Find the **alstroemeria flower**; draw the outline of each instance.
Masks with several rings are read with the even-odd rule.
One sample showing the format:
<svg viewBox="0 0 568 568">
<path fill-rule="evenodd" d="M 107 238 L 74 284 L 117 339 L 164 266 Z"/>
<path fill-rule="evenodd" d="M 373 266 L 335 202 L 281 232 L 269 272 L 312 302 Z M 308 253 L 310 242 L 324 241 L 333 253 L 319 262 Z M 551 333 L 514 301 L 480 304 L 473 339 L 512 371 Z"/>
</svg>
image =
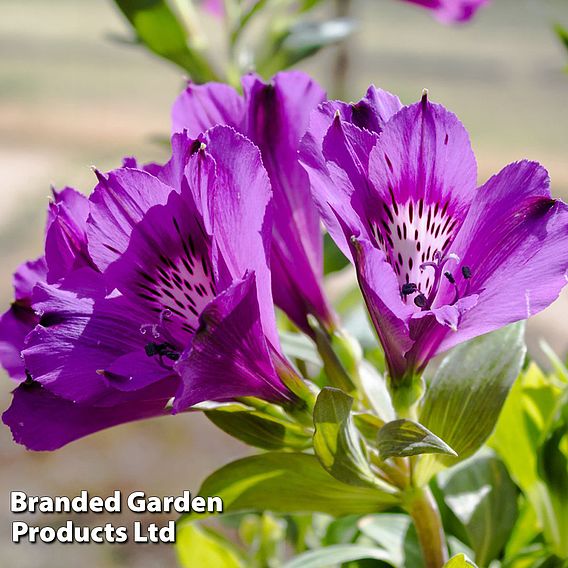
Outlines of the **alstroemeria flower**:
<svg viewBox="0 0 568 568">
<path fill-rule="evenodd" d="M 464 22 L 473 18 L 478 9 L 489 3 L 489 0 L 403 0 L 403 1 L 419 5 L 434 12 L 435 18 L 444 23 L 449 23 Z"/>
<path fill-rule="evenodd" d="M 89 200 L 74 193 L 68 211 L 49 218 L 46 239 L 46 270 L 36 272 L 25 289 L 29 333 L 11 347 L 21 350 L 25 379 L 15 391 L 13 403 L 2 417 L 17 441 L 32 449 L 54 449 L 77 438 L 120 423 L 168 413 L 168 402 L 174 396 L 173 409 L 177 412 L 204 400 L 228 400 L 245 395 L 283 403 L 294 399 L 275 371 L 282 363 L 274 318 L 267 258 L 271 232 L 271 189 L 257 147 L 229 127 L 216 127 L 195 141 L 182 134 L 172 137 L 173 157 L 163 168 L 154 164 L 139 170 L 133 160 L 125 161 L 126 166 L 105 175 L 97 172 L 99 182 Z"/>
<path fill-rule="evenodd" d="M 352 106 L 327 102 L 314 113 L 313 122 L 300 153 L 311 178 L 313 194 L 332 237 L 356 266 L 359 282 L 375 327 L 385 351 L 391 378 L 395 382 L 421 371 L 433 356 L 463 341 L 532 316 L 553 302 L 568 280 L 568 206 L 550 197 L 548 172 L 534 162 L 523 161 L 509 165 L 476 190 L 477 167 L 467 133 L 457 118 L 443 107 L 429 102 L 425 95 L 421 101 L 392 113 L 397 103 L 390 94 L 371 88 L 365 100 Z M 366 119 L 369 129 L 360 128 L 362 109 L 375 109 L 374 120 Z"/>
<path fill-rule="evenodd" d="M 223 84 L 189 85 L 173 105 L 173 132 L 187 131 L 191 137 L 216 124 L 227 124 L 244 134 L 258 146 L 273 188 L 275 209 L 271 253 L 272 284 L 275 302 L 295 324 L 307 333 L 312 333 L 306 318 L 311 313 L 328 329 L 334 328 L 334 316 L 323 293 L 323 240 L 318 213 L 311 198 L 308 178 L 297 157 L 299 142 L 306 130 L 310 113 L 325 99 L 325 92 L 306 74 L 298 72 L 285 72 L 277 74 L 268 85 L 254 75 L 243 76 L 243 97 L 232 88 Z"/>
<path fill-rule="evenodd" d="M 89 207 L 87 199 L 81 194 L 71 188 L 65 188 L 60 191 L 53 191 L 53 201 L 49 204 L 45 235 L 45 255 L 36 260 L 23 263 L 14 273 L 14 300 L 9 310 L 0 317 L 0 363 L 11 377 L 21 381 L 27 377 L 21 356 L 26 336 L 39 322 L 39 318 L 32 308 L 32 290 L 38 281 L 54 282 L 66 275 L 72 269 L 87 265 L 90 261 L 86 247 L 85 232 Z"/>
</svg>

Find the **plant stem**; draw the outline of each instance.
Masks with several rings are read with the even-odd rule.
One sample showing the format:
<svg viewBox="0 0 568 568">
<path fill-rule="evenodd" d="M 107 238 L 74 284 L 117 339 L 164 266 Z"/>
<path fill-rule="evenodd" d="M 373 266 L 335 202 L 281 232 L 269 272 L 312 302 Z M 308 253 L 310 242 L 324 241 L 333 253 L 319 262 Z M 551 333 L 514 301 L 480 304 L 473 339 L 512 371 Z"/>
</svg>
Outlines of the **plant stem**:
<svg viewBox="0 0 568 568">
<path fill-rule="evenodd" d="M 423 556 L 425 568 L 442 568 L 448 559 L 446 543 L 440 515 L 437 505 L 431 492 L 428 487 L 414 489 L 410 495 L 406 508 L 414 523 L 418 536 Z"/>
</svg>

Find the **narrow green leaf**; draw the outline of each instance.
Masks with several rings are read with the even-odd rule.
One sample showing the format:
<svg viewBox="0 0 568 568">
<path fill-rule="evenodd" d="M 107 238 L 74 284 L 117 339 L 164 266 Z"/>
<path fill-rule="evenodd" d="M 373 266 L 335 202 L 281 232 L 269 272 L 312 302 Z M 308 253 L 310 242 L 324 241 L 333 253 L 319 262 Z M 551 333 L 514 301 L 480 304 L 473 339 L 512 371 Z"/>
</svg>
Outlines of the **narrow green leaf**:
<svg viewBox="0 0 568 568">
<path fill-rule="evenodd" d="M 444 568 L 477 568 L 476 564 L 472 561 L 464 554 L 460 553 L 451 558 L 444 566 Z"/>
<path fill-rule="evenodd" d="M 504 465 L 492 452 L 486 451 L 438 475 L 438 483 L 443 492 L 445 502 L 464 527 L 477 563 L 485 567 L 499 556 L 510 536 L 518 516 L 517 500 L 518 490 L 510 478 Z"/>
<path fill-rule="evenodd" d="M 205 529 L 193 523 L 189 523 L 182 527 L 177 526 L 176 551 L 179 564 L 184 568 L 192 568 L 210 566 L 217 568 L 244 568 L 245 565 L 231 543 L 210 529 Z"/>
<path fill-rule="evenodd" d="M 352 485 L 384 487 L 384 482 L 377 480 L 370 467 L 364 452 L 363 440 L 354 426 L 351 415 L 353 399 L 342 391 L 332 387 L 325 387 L 318 396 L 314 410 L 314 419 L 315 431 L 313 439 L 314 450 L 324 469 L 337 479 L 341 481 Z"/>
<path fill-rule="evenodd" d="M 323 364 L 321 357 L 317 351 L 315 343 L 309 338 L 302 334 L 283 331 L 280 331 L 279 335 L 281 341 L 281 345 L 285 355 L 290 359 L 298 359 L 317 366 L 322 368 Z"/>
<path fill-rule="evenodd" d="M 303 553 L 284 565 L 283 568 L 328 568 L 339 565 L 343 563 L 365 559 L 370 559 L 388 561 L 388 554 L 384 551 L 378 548 L 353 544 L 354 545 L 335 545 Z"/>
<path fill-rule="evenodd" d="M 190 48 L 187 30 L 165 0 L 114 0 L 118 7 L 126 17 L 134 29 L 138 40 L 154 53 L 176 64 L 186 71 L 195 82 L 202 83 L 216 78 L 206 59 L 195 49 Z"/>
<path fill-rule="evenodd" d="M 555 26 L 555 30 L 557 34 L 557 35 L 564 47 L 568 50 L 568 31 L 565 27 L 560 24 L 556 24 Z"/>
<path fill-rule="evenodd" d="M 568 541 L 564 536 L 568 528 L 568 516 L 561 501 L 557 500 L 552 490 L 540 476 L 538 459 L 541 441 L 545 440 L 550 427 L 554 424 L 553 418 L 563 392 L 533 363 L 520 377 L 511 391 L 489 445 L 495 449 L 504 462 L 511 476 L 523 492 L 535 510 L 547 544 L 560 556 L 568 556 Z"/>
<path fill-rule="evenodd" d="M 561 382 L 568 384 L 568 370 L 566 366 L 554 351 L 550 345 L 546 341 L 542 340 L 540 342 L 541 351 L 542 350 L 549 360 L 556 375 Z"/>
<path fill-rule="evenodd" d="M 390 422 L 384 425 L 379 431 L 377 439 L 377 445 L 381 458 L 386 459 L 393 457 L 404 457 L 422 454 L 445 454 L 455 456 L 457 455 L 452 448 L 422 425 L 418 423 L 405 419 L 398 419 Z"/>
<path fill-rule="evenodd" d="M 457 457 L 445 456 L 427 456 L 418 462 L 415 474 L 418 482 L 423 485 L 437 472 L 474 454 L 489 437 L 494 428 L 508 393 L 520 371 L 526 352 L 524 341 L 524 323 L 520 322 L 472 340 L 454 349 L 443 361 L 426 393 L 419 421 L 426 427 L 449 444 L 457 452 Z"/>
<path fill-rule="evenodd" d="M 231 463 L 211 474 L 204 482 L 198 493 L 203 496 L 218 496 L 222 498 L 225 512 L 252 510 L 269 510 L 282 513 L 321 512 L 336 516 L 347 514 L 362 514 L 380 510 L 398 503 L 398 497 L 372 488 L 351 486 L 338 481 L 324 470 L 315 456 L 305 454 L 272 452 L 244 458 Z"/>
<path fill-rule="evenodd" d="M 324 47 L 340 43 L 352 34 L 356 26 L 353 20 L 346 18 L 337 18 L 322 22 L 309 22 L 303 21 L 297 22 L 291 27 L 275 35 L 271 45 L 265 50 L 264 56 L 257 62 L 257 70 L 264 76 L 270 76 L 279 70 L 289 68 L 302 60 L 315 54 Z"/>
<path fill-rule="evenodd" d="M 349 261 L 337 246 L 328 233 L 326 233 L 324 237 L 324 274 L 327 274 L 338 271 L 342 269 L 349 264 Z"/>
<path fill-rule="evenodd" d="M 311 436 L 299 425 L 251 411 L 236 410 L 231 407 L 219 407 L 218 409 L 205 412 L 206 416 L 218 427 L 228 434 L 252 446 L 268 450 L 291 449 L 305 449 L 311 445 Z"/>
</svg>

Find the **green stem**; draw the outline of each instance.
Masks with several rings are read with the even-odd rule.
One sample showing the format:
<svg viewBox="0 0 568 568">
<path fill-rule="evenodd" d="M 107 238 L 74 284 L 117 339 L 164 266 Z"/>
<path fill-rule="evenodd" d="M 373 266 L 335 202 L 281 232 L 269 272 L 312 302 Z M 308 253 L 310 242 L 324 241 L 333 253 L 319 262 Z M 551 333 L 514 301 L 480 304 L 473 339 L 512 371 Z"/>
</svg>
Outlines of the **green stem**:
<svg viewBox="0 0 568 568">
<path fill-rule="evenodd" d="M 415 421 L 417 420 L 417 406 L 424 392 L 424 382 L 421 375 L 409 373 L 396 383 L 390 382 L 389 387 L 394 407 L 399 418 L 406 418 Z"/>
<path fill-rule="evenodd" d="M 431 492 L 428 487 L 414 489 L 405 507 L 412 519 L 417 532 L 424 560 L 424 564 L 426 568 L 442 568 L 448 559 L 446 543 L 440 515 L 437 505 Z"/>
<path fill-rule="evenodd" d="M 340 359 L 334 348 L 333 342 L 329 333 L 313 315 L 308 315 L 308 322 L 313 331 L 314 331 L 316 346 L 324 364 L 324 369 L 331 386 L 339 388 L 348 393 L 354 390 L 354 384 L 347 370 Z"/>
</svg>

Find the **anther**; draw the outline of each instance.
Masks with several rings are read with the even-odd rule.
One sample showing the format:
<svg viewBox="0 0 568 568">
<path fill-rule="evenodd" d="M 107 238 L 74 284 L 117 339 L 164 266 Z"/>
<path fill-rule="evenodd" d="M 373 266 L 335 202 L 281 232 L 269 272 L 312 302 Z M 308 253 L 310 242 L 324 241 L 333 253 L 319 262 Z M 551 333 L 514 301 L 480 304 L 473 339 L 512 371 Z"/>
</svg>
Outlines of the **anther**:
<svg viewBox="0 0 568 568">
<path fill-rule="evenodd" d="M 452 274 L 448 271 L 444 272 L 444 275 L 451 284 L 455 284 L 455 280 Z"/>
<path fill-rule="evenodd" d="M 472 275 L 470 267 L 466 266 L 462 266 L 461 270 L 462 272 L 463 277 L 466 279 L 470 279 Z"/>
<path fill-rule="evenodd" d="M 406 283 L 402 285 L 401 291 L 403 296 L 407 296 L 417 291 L 417 285 L 413 283 Z"/>
<path fill-rule="evenodd" d="M 421 293 L 422 294 L 418 294 L 414 299 L 414 302 L 417 307 L 421 308 L 425 307 L 427 303 L 427 299 L 425 295 Z"/>
</svg>

